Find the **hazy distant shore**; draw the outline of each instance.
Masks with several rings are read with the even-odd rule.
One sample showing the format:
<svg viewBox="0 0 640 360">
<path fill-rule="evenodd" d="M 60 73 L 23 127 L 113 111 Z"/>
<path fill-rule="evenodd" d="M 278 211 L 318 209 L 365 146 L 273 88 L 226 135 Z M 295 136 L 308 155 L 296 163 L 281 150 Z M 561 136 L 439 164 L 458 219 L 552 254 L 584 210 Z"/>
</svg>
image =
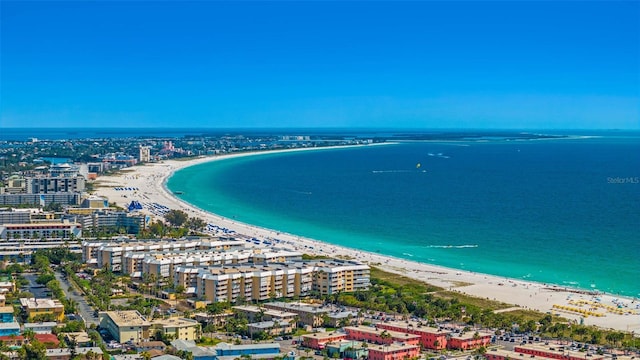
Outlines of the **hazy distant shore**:
<svg viewBox="0 0 640 360">
<path fill-rule="evenodd" d="M 479 297 L 493 299 L 538 311 L 559 313 L 566 318 L 579 320 L 581 316 L 559 311 L 557 306 L 572 306 L 568 300 L 590 300 L 595 297 L 580 289 L 570 289 L 559 286 L 519 280 L 453 269 L 386 256 L 382 254 L 363 251 L 325 243 L 315 239 L 310 239 L 272 229 L 267 229 L 243 223 L 208 212 L 178 198 L 166 188 L 166 181 L 177 171 L 187 167 L 213 161 L 278 152 L 302 151 L 343 148 L 349 148 L 354 146 L 293 149 L 286 150 L 253 152 L 223 155 L 181 161 L 171 160 L 129 168 L 127 173 L 99 178 L 101 185 L 96 192 L 125 208 L 131 200 L 164 204 L 172 209 L 181 209 L 191 216 L 199 216 L 207 222 L 233 230 L 238 233 L 254 237 L 283 239 L 280 245 L 303 252 L 333 256 L 337 254 L 348 256 L 381 268 L 385 270 L 421 280 L 440 287 Z M 604 317 L 586 317 L 584 323 L 627 331 L 640 330 L 640 315 L 622 315 L 607 313 Z M 614 305 L 614 298 L 631 308 L 635 307 L 638 302 L 631 299 L 605 294 L 597 296 L 603 304 Z M 136 192 L 127 196 L 113 189 L 121 186 L 137 188 Z M 373 144 L 361 146 L 374 146 L 379 144 Z"/>
</svg>

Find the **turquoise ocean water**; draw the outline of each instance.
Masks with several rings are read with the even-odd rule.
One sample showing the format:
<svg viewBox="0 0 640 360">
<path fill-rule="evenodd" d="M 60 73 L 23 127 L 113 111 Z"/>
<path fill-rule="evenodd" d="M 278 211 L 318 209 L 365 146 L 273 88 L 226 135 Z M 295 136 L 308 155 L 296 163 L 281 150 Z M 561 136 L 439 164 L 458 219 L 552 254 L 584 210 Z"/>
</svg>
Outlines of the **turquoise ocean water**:
<svg viewBox="0 0 640 360">
<path fill-rule="evenodd" d="M 640 293 L 640 183 L 640 139 L 635 135 L 572 140 L 503 141 L 443 143 L 411 142 L 391 145 L 259 155 L 203 164 L 180 170 L 166 184 L 170 190 L 183 192 L 182 199 L 203 209 L 244 222 L 345 246 L 453 268 L 638 297 Z"/>
</svg>

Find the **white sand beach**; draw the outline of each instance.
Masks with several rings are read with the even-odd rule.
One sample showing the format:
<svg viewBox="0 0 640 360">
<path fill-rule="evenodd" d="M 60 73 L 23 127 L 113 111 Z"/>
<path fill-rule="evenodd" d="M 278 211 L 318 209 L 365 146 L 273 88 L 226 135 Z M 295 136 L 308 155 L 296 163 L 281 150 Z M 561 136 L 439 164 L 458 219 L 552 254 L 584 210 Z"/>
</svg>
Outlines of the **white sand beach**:
<svg viewBox="0 0 640 360">
<path fill-rule="evenodd" d="M 252 237 L 281 239 L 278 246 L 296 249 L 304 253 L 324 254 L 329 256 L 344 255 L 381 268 L 387 271 L 400 274 L 451 290 L 479 297 L 498 300 L 521 308 L 561 314 L 564 317 L 578 321 L 583 317 L 585 324 L 625 331 L 640 332 L 640 301 L 606 294 L 596 296 L 584 294 L 555 286 L 447 268 L 390 257 L 380 254 L 351 249 L 297 236 L 238 222 L 197 208 L 180 200 L 166 190 L 164 184 L 173 173 L 182 168 L 211 161 L 217 161 L 233 157 L 260 155 L 266 152 L 236 154 L 216 156 L 183 161 L 171 160 L 132 167 L 118 175 L 99 177 L 95 194 L 106 197 L 124 208 L 133 200 L 148 203 L 156 203 L 164 205 L 171 209 L 180 209 L 192 216 L 197 216 L 209 223 Z M 583 316 L 573 310 L 579 310 L 599 313 L 605 316 Z M 125 187 L 133 190 L 116 190 L 115 187 Z M 315 149 L 296 149 L 284 151 L 302 151 Z M 615 311 L 632 313 L 620 314 Z M 142 210 L 156 217 L 147 210 Z"/>
</svg>

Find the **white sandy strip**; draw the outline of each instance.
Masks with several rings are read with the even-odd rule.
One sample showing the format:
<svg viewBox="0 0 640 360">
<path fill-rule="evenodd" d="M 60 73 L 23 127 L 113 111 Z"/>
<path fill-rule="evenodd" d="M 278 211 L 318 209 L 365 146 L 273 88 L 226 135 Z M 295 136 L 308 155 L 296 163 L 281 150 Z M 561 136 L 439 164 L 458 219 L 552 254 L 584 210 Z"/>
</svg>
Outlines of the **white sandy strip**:
<svg viewBox="0 0 640 360">
<path fill-rule="evenodd" d="M 261 238 L 276 238 L 285 242 L 278 244 L 307 253 L 322 254 L 331 256 L 342 255 L 348 256 L 392 272 L 425 281 L 431 284 L 463 293 L 517 305 L 526 309 L 533 309 L 544 312 L 560 313 L 564 317 L 580 321 L 581 316 L 551 308 L 554 304 L 575 307 L 579 306 L 569 304 L 569 300 L 596 300 L 593 296 L 577 294 L 558 288 L 554 291 L 544 284 L 511 279 L 430 265 L 329 244 L 314 240 L 242 223 L 207 212 L 184 202 L 168 192 L 164 186 L 166 181 L 175 171 L 193 165 L 236 157 L 264 154 L 268 152 L 253 152 L 248 153 L 225 155 L 182 161 L 171 160 L 134 167 L 120 175 L 100 177 L 96 193 L 125 208 L 133 199 L 145 203 L 158 203 L 173 209 L 180 209 L 192 216 L 200 217 L 209 223 L 235 231 L 240 234 Z M 601 303 L 611 305 L 620 304 L 636 311 L 637 315 L 617 315 L 601 309 L 593 311 L 605 313 L 604 317 L 589 316 L 584 319 L 585 324 L 626 331 L 640 332 L 640 302 L 632 299 L 608 295 L 597 296 Z M 137 188 L 137 190 L 117 191 L 113 187 Z M 285 151 L 315 150 L 309 149 L 283 150 Z"/>
</svg>

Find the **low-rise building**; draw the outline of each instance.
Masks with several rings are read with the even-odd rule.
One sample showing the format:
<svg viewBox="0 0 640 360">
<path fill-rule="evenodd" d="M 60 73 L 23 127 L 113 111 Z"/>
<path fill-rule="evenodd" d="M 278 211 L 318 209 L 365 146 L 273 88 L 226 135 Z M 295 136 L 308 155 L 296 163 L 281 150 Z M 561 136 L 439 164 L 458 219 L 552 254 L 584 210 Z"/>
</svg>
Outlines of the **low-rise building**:
<svg viewBox="0 0 640 360">
<path fill-rule="evenodd" d="M 248 330 L 252 337 L 255 334 L 262 332 L 273 336 L 278 335 L 282 335 L 292 333 L 294 328 L 292 324 L 288 321 L 284 320 L 283 321 L 273 320 L 274 321 L 268 320 L 270 321 L 265 321 L 253 323 L 248 323 Z"/>
<path fill-rule="evenodd" d="M 163 334 L 172 336 L 174 339 L 185 340 L 195 340 L 199 339 L 201 334 L 200 323 L 192 319 L 180 318 L 171 318 L 167 319 L 154 320 L 151 324 L 152 329 L 156 331 L 161 331 Z"/>
<path fill-rule="evenodd" d="M 389 360 L 408 359 L 415 358 L 419 356 L 419 346 L 401 343 L 392 343 L 385 345 L 378 345 L 372 346 L 368 348 L 368 360 Z"/>
<path fill-rule="evenodd" d="M 368 356 L 368 347 L 361 342 L 357 341 L 342 340 L 340 341 L 334 342 L 326 344 L 327 355 L 331 358 L 347 359 L 366 359 Z"/>
<path fill-rule="evenodd" d="M 116 341 L 121 342 L 131 341 L 135 343 L 148 340 L 150 337 L 150 331 L 151 323 L 137 311 L 133 310 L 128 311 L 109 311 L 100 313 L 100 326 L 108 331 Z"/>
<path fill-rule="evenodd" d="M 78 332 L 63 333 L 66 341 L 68 344 L 75 343 L 79 347 L 89 347 L 95 344 L 86 331 L 83 331 Z"/>
<path fill-rule="evenodd" d="M 137 343 L 135 346 L 136 351 L 141 352 L 153 350 L 158 350 L 164 352 L 166 349 L 166 345 L 161 341 L 145 341 L 143 342 Z"/>
<path fill-rule="evenodd" d="M 20 324 L 14 321 L 10 322 L 6 322 L 0 323 L 0 336 L 9 336 L 16 335 L 20 334 Z"/>
<path fill-rule="evenodd" d="M 236 306 L 232 307 L 233 311 L 237 313 L 242 314 L 247 318 L 248 322 L 259 322 L 265 320 L 276 320 L 280 322 L 284 321 L 293 322 L 298 315 L 296 313 L 279 310 L 277 310 L 261 307 L 250 305 L 245 305 L 241 306 Z"/>
<path fill-rule="evenodd" d="M 27 330 L 33 331 L 33 333 L 38 334 L 50 334 L 52 333 L 54 328 L 57 327 L 57 322 L 39 322 L 37 323 L 27 323 L 23 324 L 25 332 Z"/>
<path fill-rule="evenodd" d="M 596 354 L 592 354 L 585 352 L 574 351 L 558 347 L 560 345 L 552 346 L 533 344 L 514 346 L 515 353 L 530 355 L 532 357 L 540 357 L 549 359 L 568 360 L 600 360 L 604 359 L 604 356 Z"/>
<path fill-rule="evenodd" d="M 55 299 L 20 298 L 20 302 L 23 310 L 26 313 L 28 321 L 32 322 L 33 320 L 45 315 L 49 315 L 56 321 L 61 323 L 64 319 L 64 307 L 60 301 Z"/>
<path fill-rule="evenodd" d="M 313 327 L 319 327 L 323 325 L 324 320 L 324 316 L 330 312 L 330 309 L 317 305 L 298 302 L 292 303 L 288 303 L 277 301 L 263 304 L 264 308 L 287 312 L 297 314 L 299 323 Z"/>
<path fill-rule="evenodd" d="M 420 336 L 420 344 L 424 349 L 441 350 L 447 348 L 447 339 L 449 332 L 441 329 L 421 325 L 412 322 L 383 322 L 376 324 L 377 328 L 399 332 L 412 334 Z"/>
<path fill-rule="evenodd" d="M 218 357 L 229 356 L 233 356 L 240 357 L 243 355 L 248 355 L 252 357 L 259 355 L 276 355 L 280 353 L 280 344 L 276 343 L 263 343 L 253 344 L 237 345 L 233 345 L 226 343 L 218 343 L 213 349 L 215 350 Z"/>
<path fill-rule="evenodd" d="M 368 326 L 352 326 L 343 328 L 347 333 L 347 338 L 350 340 L 354 340 L 370 342 L 378 344 L 389 344 L 397 342 L 413 345 L 418 345 L 420 341 L 420 336 L 412 334 L 398 332 L 390 330 L 373 328 Z"/>
<path fill-rule="evenodd" d="M 478 348 L 490 344 L 492 335 L 494 334 L 482 332 L 466 332 L 462 333 L 450 333 L 447 343 L 447 347 L 450 349 L 462 350 L 464 351 L 470 349 Z"/>
<path fill-rule="evenodd" d="M 74 349 L 64 348 L 46 349 L 46 357 L 50 360 L 70 360 L 74 354 L 82 356 L 87 359 L 102 359 L 102 352 L 101 348 L 97 347 L 78 347 Z"/>
<path fill-rule="evenodd" d="M 11 306 L 0 306 L 0 323 L 9 323 L 14 321 L 14 308 Z"/>
<path fill-rule="evenodd" d="M 317 332 L 310 334 L 306 334 L 302 336 L 302 344 L 307 347 L 317 350 L 325 349 L 326 344 L 346 340 L 348 334 L 340 332 Z"/>
</svg>

